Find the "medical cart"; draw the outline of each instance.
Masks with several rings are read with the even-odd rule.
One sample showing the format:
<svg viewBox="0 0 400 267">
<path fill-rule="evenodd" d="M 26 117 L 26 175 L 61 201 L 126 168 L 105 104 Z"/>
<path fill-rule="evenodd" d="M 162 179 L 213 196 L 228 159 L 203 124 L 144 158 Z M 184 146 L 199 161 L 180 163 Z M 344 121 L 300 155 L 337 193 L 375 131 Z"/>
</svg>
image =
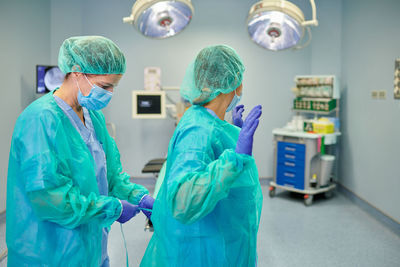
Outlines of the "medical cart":
<svg viewBox="0 0 400 267">
<path fill-rule="evenodd" d="M 273 131 L 274 174 L 273 181 L 270 182 L 269 195 L 271 198 L 275 196 L 276 188 L 304 194 L 304 205 L 309 206 L 312 204 L 314 195 L 323 193 L 328 198 L 332 196 L 332 190 L 337 186 L 334 182 L 338 171 L 338 164 L 336 163 L 339 156 L 337 146 L 338 138 L 341 134 L 337 124 L 335 132 L 314 132 L 310 127 L 309 123 L 305 120 L 300 122 L 303 127 L 297 126 L 275 129 Z M 293 109 L 298 115 L 302 113 L 313 116 L 314 122 L 321 116 L 332 116 L 333 120 L 338 124 L 339 118 L 339 101 L 336 76 L 296 76 L 295 81 L 297 86 L 296 94 L 296 98 L 293 102 Z M 325 93 L 311 92 L 311 87 L 320 87 Z M 302 88 L 302 83 L 307 83 L 306 89 Z"/>
</svg>

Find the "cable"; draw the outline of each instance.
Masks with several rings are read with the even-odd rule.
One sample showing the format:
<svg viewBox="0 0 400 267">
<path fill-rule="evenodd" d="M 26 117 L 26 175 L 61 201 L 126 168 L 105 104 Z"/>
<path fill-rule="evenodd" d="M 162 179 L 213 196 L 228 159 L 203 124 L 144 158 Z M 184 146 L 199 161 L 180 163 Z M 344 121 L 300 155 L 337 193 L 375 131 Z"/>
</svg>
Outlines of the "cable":
<svg viewBox="0 0 400 267">
<path fill-rule="evenodd" d="M 123 230 L 122 224 L 120 224 L 121 233 L 123 238 L 125 248 L 126 256 L 126 266 L 129 267 L 128 251 L 127 248 L 125 236 Z"/>
<path fill-rule="evenodd" d="M 4 260 L 8 255 L 8 250 L 6 247 L 5 251 L 3 251 L 0 255 L 0 262 Z"/>
<path fill-rule="evenodd" d="M 167 93 L 165 94 L 167 99 L 173 104 L 175 104 L 173 105 L 177 104 L 176 100 L 175 102 Z"/>
</svg>

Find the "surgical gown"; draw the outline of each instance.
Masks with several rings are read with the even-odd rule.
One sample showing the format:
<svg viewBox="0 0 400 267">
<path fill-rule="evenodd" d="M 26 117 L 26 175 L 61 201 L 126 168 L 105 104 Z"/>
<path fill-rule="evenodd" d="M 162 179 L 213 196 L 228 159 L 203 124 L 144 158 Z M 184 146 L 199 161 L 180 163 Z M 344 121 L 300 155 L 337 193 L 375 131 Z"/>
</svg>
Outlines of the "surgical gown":
<svg viewBox="0 0 400 267">
<path fill-rule="evenodd" d="M 137 205 L 143 195 L 149 193 L 144 187 L 130 183 L 128 174 L 122 172 L 119 153 L 114 140 L 108 135 L 103 114 L 98 111 L 88 111 L 98 140 L 102 146 L 106 159 L 106 171 L 108 192 L 101 192 L 105 187 L 99 185 L 96 175 L 97 168 L 91 152 L 81 135 L 54 99 L 51 92 L 32 103 L 19 117 L 16 123 L 12 139 L 9 162 L 7 192 L 7 217 L 6 240 L 8 248 L 8 266 L 100 266 L 102 262 L 102 250 L 103 228 L 108 227 L 121 215 L 121 205 L 118 199 L 123 199 Z"/>
<path fill-rule="evenodd" d="M 203 106 L 192 106 L 184 115 L 177 127 L 169 145 L 167 165 L 164 180 L 153 207 L 152 221 L 154 228 L 154 233 L 142 260 L 141 266 L 251 266 L 255 266 L 257 261 L 256 246 L 258 229 L 262 206 L 262 194 L 257 169 L 253 157 L 247 155 L 234 153 L 240 129 L 213 116 Z"/>
</svg>

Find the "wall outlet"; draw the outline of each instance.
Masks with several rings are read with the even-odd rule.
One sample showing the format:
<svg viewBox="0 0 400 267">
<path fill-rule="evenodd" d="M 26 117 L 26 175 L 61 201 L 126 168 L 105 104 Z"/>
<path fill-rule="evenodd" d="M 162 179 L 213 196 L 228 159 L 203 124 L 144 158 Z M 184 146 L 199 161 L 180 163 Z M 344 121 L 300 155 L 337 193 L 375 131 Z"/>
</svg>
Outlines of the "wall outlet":
<svg viewBox="0 0 400 267">
<path fill-rule="evenodd" d="M 371 95 L 372 99 L 378 99 L 378 91 L 371 91 Z"/>
<path fill-rule="evenodd" d="M 382 100 L 385 100 L 386 98 L 386 90 L 380 90 L 382 91 L 378 91 L 378 98 Z"/>
</svg>

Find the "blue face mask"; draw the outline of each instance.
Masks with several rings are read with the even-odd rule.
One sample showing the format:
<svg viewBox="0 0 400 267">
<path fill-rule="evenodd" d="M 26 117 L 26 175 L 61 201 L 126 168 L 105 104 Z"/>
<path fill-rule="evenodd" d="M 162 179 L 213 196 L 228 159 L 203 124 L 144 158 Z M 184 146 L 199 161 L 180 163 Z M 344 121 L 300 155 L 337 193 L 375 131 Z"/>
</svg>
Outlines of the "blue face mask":
<svg viewBox="0 0 400 267">
<path fill-rule="evenodd" d="M 234 97 L 231 102 L 226 111 L 226 112 L 230 112 L 233 108 L 237 106 L 241 99 L 242 95 L 238 96 L 236 94 L 236 90 L 235 93 Z"/>
<path fill-rule="evenodd" d="M 90 110 L 98 110 L 102 109 L 107 106 L 107 105 L 110 101 L 112 97 L 112 92 L 110 92 L 98 86 L 93 84 L 87 79 L 86 74 L 85 77 L 88 82 L 92 87 L 90 92 L 88 96 L 83 96 L 80 89 L 78 82 L 76 82 L 79 90 L 78 95 L 78 101 L 80 105 Z"/>
</svg>

